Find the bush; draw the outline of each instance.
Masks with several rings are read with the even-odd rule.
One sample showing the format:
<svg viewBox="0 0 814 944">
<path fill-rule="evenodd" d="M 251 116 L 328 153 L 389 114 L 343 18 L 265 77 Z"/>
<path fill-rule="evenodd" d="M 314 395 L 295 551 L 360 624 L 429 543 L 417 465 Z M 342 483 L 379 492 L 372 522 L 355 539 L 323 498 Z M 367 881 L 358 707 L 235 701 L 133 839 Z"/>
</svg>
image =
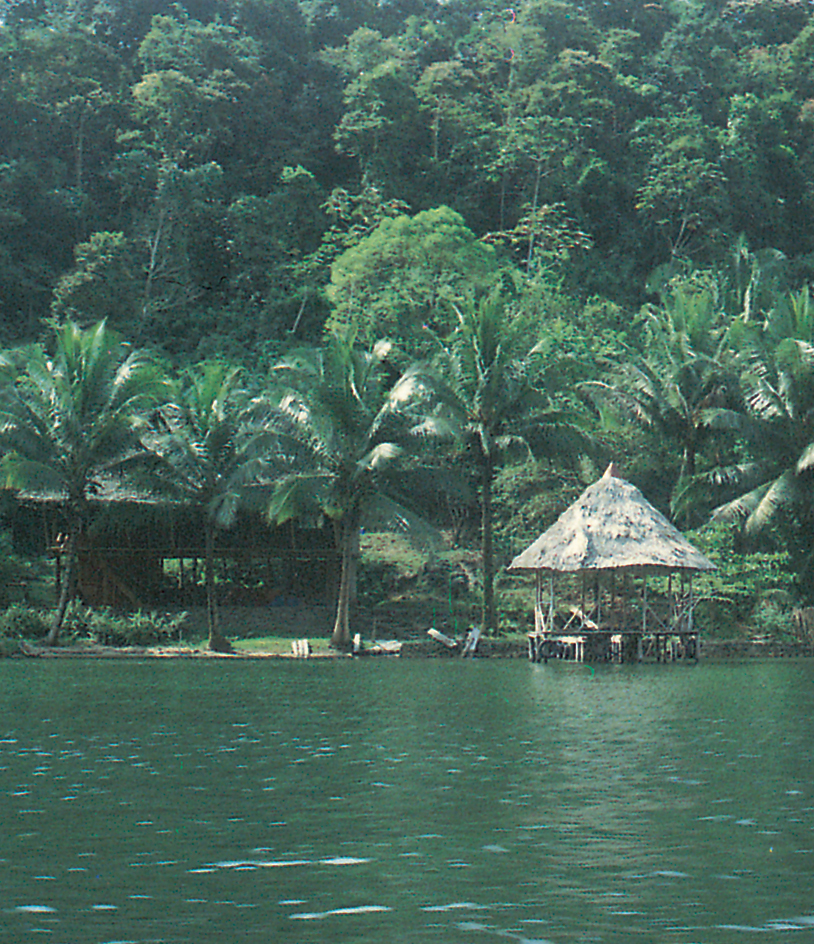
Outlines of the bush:
<svg viewBox="0 0 814 944">
<path fill-rule="evenodd" d="M 46 636 L 50 627 L 50 618 L 47 612 L 17 604 L 13 604 L 0 614 L 0 638 L 10 639 L 31 638 L 42 638 Z"/>
<path fill-rule="evenodd" d="M 186 612 L 173 615 L 164 615 L 153 612 L 136 611 L 130 614 L 119 614 L 106 609 L 95 611 L 89 608 L 74 610 L 66 624 L 66 629 L 78 636 L 88 637 L 98 644 L 113 646 L 143 646 L 167 644 L 180 638 L 182 624 L 187 616 Z"/>
<path fill-rule="evenodd" d="M 783 552 L 762 552 L 744 553 L 735 548 L 735 529 L 730 526 L 714 524 L 686 534 L 687 538 L 719 568 L 714 572 L 697 576 L 694 585 L 699 602 L 696 612 L 698 620 L 717 636 L 723 637 L 740 634 L 744 626 L 751 623 L 779 625 L 783 622 L 788 629 L 790 617 L 783 617 L 780 610 L 788 611 L 794 602 L 794 576 L 789 565 L 788 555 Z M 764 616 L 758 615 L 763 603 L 767 607 Z M 757 631 L 774 634 L 774 630 L 762 629 Z"/>
<path fill-rule="evenodd" d="M 756 606 L 751 618 L 751 624 L 758 635 L 772 637 L 786 641 L 794 640 L 792 610 L 781 602 L 772 599 L 763 600 Z"/>
<path fill-rule="evenodd" d="M 20 643 L 16 640 L 0 637 L 0 659 L 10 657 L 18 654 L 20 650 Z"/>
</svg>

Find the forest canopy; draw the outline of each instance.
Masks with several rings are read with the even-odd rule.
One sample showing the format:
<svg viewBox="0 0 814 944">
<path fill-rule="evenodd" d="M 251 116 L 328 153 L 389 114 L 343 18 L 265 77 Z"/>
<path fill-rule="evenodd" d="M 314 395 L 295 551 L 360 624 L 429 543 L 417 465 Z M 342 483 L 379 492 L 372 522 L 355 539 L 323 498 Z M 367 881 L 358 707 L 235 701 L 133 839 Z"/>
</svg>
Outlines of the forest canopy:
<svg viewBox="0 0 814 944">
<path fill-rule="evenodd" d="M 432 212 L 441 231 L 457 225 L 472 234 L 470 278 L 477 289 L 484 272 L 475 241 L 499 233 L 504 263 L 526 274 L 542 271 L 576 299 L 598 296 L 635 309 L 650 299 L 647 276 L 660 265 L 679 269 L 721 267 L 739 235 L 755 250 L 771 247 L 788 257 L 797 284 L 809 278 L 814 248 L 814 92 L 812 11 L 804 0 L 666 0 L 660 3 L 528 0 L 512 8 L 486 0 L 327 3 L 323 0 L 191 0 L 184 4 L 150 0 L 3 0 L 0 31 L 0 336 L 7 344 L 35 337 L 48 317 L 110 318 L 136 337 L 182 359 L 243 350 L 246 345 L 318 339 L 327 321 L 347 319 L 348 265 L 371 265 L 376 242 L 393 241 L 378 225 L 423 231 Z M 411 307 L 433 309 L 433 293 L 462 272 L 460 257 L 451 268 L 419 280 Z M 409 270 L 373 304 L 387 322 L 411 288 Z M 406 254 L 408 270 L 427 248 L 420 234 Z"/>
<path fill-rule="evenodd" d="M 657 504 L 688 529 L 715 517 L 740 524 L 742 537 L 788 555 L 802 592 L 814 598 L 814 562 L 809 547 L 814 444 L 814 304 L 808 287 L 814 271 L 814 10 L 807 0 L 663 0 L 656 2 L 525 0 L 517 5 L 469 0 L 0 0 L 0 347 L 40 342 L 61 326 L 105 324 L 179 373 L 216 360 L 245 369 L 248 387 L 262 390 L 275 360 L 347 337 L 366 349 L 391 341 L 388 381 L 421 359 L 455 392 L 472 495 L 495 495 L 495 537 L 501 559 L 553 512 L 544 487 L 574 442 L 593 442 L 594 463 L 613 455 Z M 511 427 L 523 417 L 546 416 L 546 444 Z M 573 458 L 567 485 L 573 491 L 597 470 L 577 473 Z"/>
</svg>

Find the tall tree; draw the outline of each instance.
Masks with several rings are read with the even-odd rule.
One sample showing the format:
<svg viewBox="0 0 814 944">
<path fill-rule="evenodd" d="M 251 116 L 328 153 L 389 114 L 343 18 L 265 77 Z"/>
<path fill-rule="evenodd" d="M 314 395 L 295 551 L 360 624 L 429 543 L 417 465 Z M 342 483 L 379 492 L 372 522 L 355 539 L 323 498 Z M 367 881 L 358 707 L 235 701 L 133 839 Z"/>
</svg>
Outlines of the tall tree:
<svg viewBox="0 0 814 944">
<path fill-rule="evenodd" d="M 487 297 L 454 308 L 458 321 L 456 331 L 446 340 L 438 339 L 439 351 L 433 363 L 447 387 L 438 386 L 445 414 L 465 446 L 465 454 L 476 464 L 480 481 L 483 575 L 482 628 L 485 633 L 497 632 L 494 593 L 495 565 L 494 557 L 492 492 L 497 468 L 515 458 L 575 456 L 592 448 L 588 436 L 583 432 L 574 410 L 557 405 L 544 387 L 544 373 L 551 354 L 536 311 L 512 307 L 497 291 Z"/>
<path fill-rule="evenodd" d="M 445 337 L 450 331 L 448 297 L 463 299 L 467 290 L 482 290 L 493 281 L 498 268 L 497 254 L 492 246 L 484 245 L 465 224 L 462 216 L 446 207 L 439 207 L 410 216 L 404 214 L 382 220 L 375 229 L 333 261 L 328 295 L 335 308 L 328 321 L 328 328 L 342 330 L 350 327 L 368 345 L 377 337 L 390 337 L 403 342 L 404 348 L 420 355 L 425 344 L 427 326 Z"/>
<path fill-rule="evenodd" d="M 699 451 L 713 433 L 705 419 L 707 411 L 713 408 L 732 408 L 737 402 L 737 375 L 730 350 L 730 321 L 724 312 L 717 282 L 712 276 L 702 274 L 695 277 L 676 277 L 661 287 L 662 303 L 658 306 L 645 306 L 639 319 L 646 339 L 642 356 L 617 365 L 608 381 L 589 381 L 581 387 L 601 410 L 607 410 L 618 418 L 637 424 L 651 434 L 671 442 L 679 455 L 673 492 L 676 496 L 695 473 Z"/>
<path fill-rule="evenodd" d="M 138 438 L 147 412 L 167 393 L 167 385 L 159 369 L 144 352 L 133 350 L 101 322 L 85 330 L 70 322 L 55 331 L 53 352 L 37 344 L 8 355 L 8 364 L 19 365 L 0 395 L 0 444 L 6 451 L 4 466 L 8 486 L 58 494 L 64 506 L 67 520 L 66 566 L 62 578 L 59 599 L 47 639 L 48 645 L 56 645 L 73 589 L 79 539 L 86 520 L 89 494 L 102 485 L 106 477 L 147 458 Z"/>
<path fill-rule="evenodd" d="M 809 599 L 814 595 L 814 565 L 810 537 L 814 521 L 812 486 L 814 482 L 814 347 L 811 343 L 786 337 L 772 350 L 753 348 L 751 361 L 741 380 L 744 391 L 744 405 L 738 410 L 717 409 L 707 412 L 706 421 L 712 428 L 724 430 L 736 439 L 737 448 L 731 461 L 721 463 L 692 479 L 678 498 L 679 506 L 709 510 L 713 505 L 713 520 L 737 524 L 748 543 L 762 536 L 777 539 L 790 551 L 802 590 Z"/>
<path fill-rule="evenodd" d="M 203 521 L 205 550 L 205 578 L 210 650 L 227 653 L 234 650 L 219 629 L 214 560 L 218 532 L 233 525 L 240 507 L 253 502 L 260 508 L 264 475 L 267 471 L 267 454 L 272 437 L 262 414 L 238 385 L 240 370 L 218 362 L 209 362 L 192 369 L 187 373 L 187 383 L 174 403 L 166 405 L 161 410 L 161 431 L 150 431 L 145 442 L 158 460 L 150 465 L 148 481 L 165 493 L 174 495 L 199 510 Z"/>
<path fill-rule="evenodd" d="M 273 403 L 280 412 L 281 453 L 288 468 L 277 483 L 269 511 L 270 520 L 280 524 L 314 507 L 333 521 L 341 563 L 341 574 L 331 644 L 342 649 L 350 644 L 350 622 L 361 527 L 402 531 L 415 542 L 429 542 L 434 536 L 432 528 L 411 510 L 400 486 L 408 462 L 417 460 L 417 446 L 436 429 L 420 410 L 427 402 L 427 377 L 419 366 L 409 370 L 391 385 L 387 360 L 390 344 L 378 341 L 369 352 L 355 347 L 355 331 L 329 335 L 322 347 L 297 351 L 275 366 L 271 375 L 275 388 Z M 425 488 L 432 487 L 425 476 Z"/>
</svg>

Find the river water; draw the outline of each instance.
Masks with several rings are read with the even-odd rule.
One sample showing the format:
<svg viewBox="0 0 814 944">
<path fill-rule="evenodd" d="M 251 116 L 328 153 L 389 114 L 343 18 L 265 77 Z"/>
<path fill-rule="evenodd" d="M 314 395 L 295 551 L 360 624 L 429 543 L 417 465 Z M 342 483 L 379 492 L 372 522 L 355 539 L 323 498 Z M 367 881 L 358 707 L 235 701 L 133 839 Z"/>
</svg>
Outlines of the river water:
<svg viewBox="0 0 814 944">
<path fill-rule="evenodd" d="M 523 661 L 369 660 L 294 661 L 0 661 L 0 942 L 48 941 L 57 944 L 120 944 L 124 942 L 309 944 L 318 942 L 464 944 L 572 942 L 711 944 L 814 939 L 814 663 L 807 661 L 635 666 L 533 665 Z"/>
</svg>

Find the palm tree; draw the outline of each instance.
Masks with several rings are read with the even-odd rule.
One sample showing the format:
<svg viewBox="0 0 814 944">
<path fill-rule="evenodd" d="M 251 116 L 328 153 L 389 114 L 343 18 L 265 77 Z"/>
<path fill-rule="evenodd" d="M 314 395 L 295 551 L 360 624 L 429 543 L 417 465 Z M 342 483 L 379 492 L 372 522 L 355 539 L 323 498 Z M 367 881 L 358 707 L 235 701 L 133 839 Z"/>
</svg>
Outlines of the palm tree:
<svg viewBox="0 0 814 944">
<path fill-rule="evenodd" d="M 741 380 L 744 391 L 743 409 L 712 409 L 705 412 L 704 421 L 710 428 L 727 431 L 741 442 L 742 461 L 715 467 L 691 480 L 676 499 L 681 507 L 718 503 L 713 512 L 713 520 L 740 522 L 746 536 L 753 537 L 778 520 L 783 513 L 798 513 L 808 520 L 814 511 L 811 493 L 814 464 L 814 344 L 792 338 L 784 338 L 772 352 L 754 348 L 751 363 Z"/>
<path fill-rule="evenodd" d="M 200 509 L 203 517 L 205 553 L 204 569 L 207 603 L 209 649 L 220 652 L 232 652 L 232 647 L 219 630 L 214 567 L 214 555 L 218 531 L 233 526 L 239 508 L 251 500 L 261 506 L 262 483 L 267 481 L 267 453 L 272 437 L 265 419 L 238 384 L 241 370 L 218 362 L 210 362 L 188 371 L 186 385 L 176 402 L 163 406 L 160 415 L 160 429 L 151 431 L 144 441 L 156 458 L 149 470 L 149 480 L 153 488 Z"/>
<path fill-rule="evenodd" d="M 602 412 L 606 411 L 674 443 L 680 452 L 679 471 L 673 487 L 673 496 L 678 495 L 696 471 L 699 452 L 714 432 L 704 418 L 711 408 L 733 408 L 738 397 L 735 360 L 731 352 L 731 333 L 719 299 L 717 285 L 711 281 L 695 283 L 673 280 L 663 292 L 661 308 L 645 307 L 642 320 L 647 334 L 645 354 L 636 361 L 619 365 L 608 381 L 592 381 L 581 384 L 580 388 Z"/>
<path fill-rule="evenodd" d="M 101 487 L 104 478 L 145 457 L 138 436 L 148 410 L 162 399 L 168 388 L 160 371 L 145 353 L 133 350 L 101 322 L 84 330 L 71 321 L 55 330 L 53 354 L 36 344 L 10 354 L 6 361 L 18 367 L 0 394 L 0 444 L 6 451 L 4 466 L 8 486 L 58 494 L 63 499 L 67 520 L 66 568 L 63 574 L 58 603 L 47 639 L 48 645 L 56 645 L 73 589 L 77 555 L 77 543 L 87 517 L 88 494 Z"/>
<path fill-rule="evenodd" d="M 672 363 L 657 365 L 645 361 L 620 365 L 611 381 L 591 381 L 583 383 L 580 387 L 598 406 L 677 444 L 681 457 L 676 487 L 695 474 L 699 451 L 711 430 L 704 420 L 704 411 L 714 406 L 722 405 L 731 399 L 729 382 L 718 363 L 708 358 L 698 357 L 685 364 Z"/>
<path fill-rule="evenodd" d="M 431 419 L 421 414 L 429 379 L 419 366 L 412 368 L 389 387 L 390 372 L 386 360 L 391 345 L 379 341 L 370 352 L 356 349 L 354 332 L 330 335 L 322 347 L 296 351 L 272 368 L 273 404 L 278 411 L 277 429 L 282 439 L 278 459 L 287 469 L 276 484 L 268 514 L 278 525 L 314 507 L 333 521 L 342 566 L 331 645 L 345 649 L 350 643 L 350 615 L 361 527 L 400 530 L 419 545 L 431 542 L 435 531 L 406 505 L 399 490 L 399 477 L 416 455 L 415 445 L 436 431 Z"/>
<path fill-rule="evenodd" d="M 536 314 L 511 309 L 498 291 L 476 303 L 471 301 L 463 307 L 454 306 L 458 321 L 456 329 L 447 340 L 436 339 L 439 349 L 432 363 L 443 381 L 435 390 L 465 449 L 464 455 L 473 456 L 478 469 L 481 498 L 481 535 L 483 566 L 482 629 L 485 634 L 497 632 L 494 596 L 495 565 L 494 561 L 492 492 L 497 467 L 514 458 L 559 457 L 589 452 L 593 447 L 588 436 L 583 432 L 574 410 L 557 407 L 542 385 L 549 356 Z"/>
<path fill-rule="evenodd" d="M 701 421 L 708 430 L 725 432 L 740 444 L 739 461 L 715 466 L 705 474 L 692 477 L 676 495 L 675 504 L 683 509 L 714 504 L 713 519 L 740 522 L 746 537 L 754 537 L 782 519 L 814 522 L 814 503 L 810 496 L 814 466 L 814 304 L 808 286 L 797 291 L 766 296 L 760 324 L 753 319 L 741 326 L 739 361 L 746 365 L 740 379 L 743 400 L 729 407 L 715 406 L 702 411 Z"/>
</svg>

